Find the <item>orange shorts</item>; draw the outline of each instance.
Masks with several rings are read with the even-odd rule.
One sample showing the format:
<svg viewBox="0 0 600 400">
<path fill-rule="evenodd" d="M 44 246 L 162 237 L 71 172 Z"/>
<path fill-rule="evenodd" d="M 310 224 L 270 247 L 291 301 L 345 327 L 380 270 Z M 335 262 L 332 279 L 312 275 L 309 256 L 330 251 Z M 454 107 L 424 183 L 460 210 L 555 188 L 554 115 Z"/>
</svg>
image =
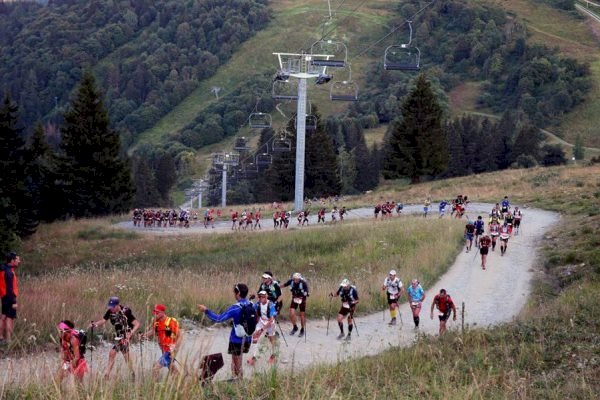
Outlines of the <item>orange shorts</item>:
<svg viewBox="0 0 600 400">
<path fill-rule="evenodd" d="M 88 372 L 88 368 L 86 360 L 82 357 L 77 363 L 76 367 L 71 369 L 70 372 L 76 377 L 81 379 L 86 374 L 84 373 Z"/>
</svg>

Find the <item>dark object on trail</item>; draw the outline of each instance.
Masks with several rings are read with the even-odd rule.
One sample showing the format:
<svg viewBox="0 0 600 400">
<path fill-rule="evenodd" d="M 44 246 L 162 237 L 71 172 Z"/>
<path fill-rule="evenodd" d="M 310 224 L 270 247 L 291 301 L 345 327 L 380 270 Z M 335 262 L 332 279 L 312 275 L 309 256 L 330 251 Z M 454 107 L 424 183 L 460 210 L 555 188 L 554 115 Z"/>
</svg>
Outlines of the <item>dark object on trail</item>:
<svg viewBox="0 0 600 400">
<path fill-rule="evenodd" d="M 223 357 L 221 353 L 216 353 L 210 355 L 204 356 L 201 362 L 200 367 L 201 371 L 200 380 L 200 384 L 204 385 L 212 380 L 214 376 L 224 365 Z"/>
</svg>

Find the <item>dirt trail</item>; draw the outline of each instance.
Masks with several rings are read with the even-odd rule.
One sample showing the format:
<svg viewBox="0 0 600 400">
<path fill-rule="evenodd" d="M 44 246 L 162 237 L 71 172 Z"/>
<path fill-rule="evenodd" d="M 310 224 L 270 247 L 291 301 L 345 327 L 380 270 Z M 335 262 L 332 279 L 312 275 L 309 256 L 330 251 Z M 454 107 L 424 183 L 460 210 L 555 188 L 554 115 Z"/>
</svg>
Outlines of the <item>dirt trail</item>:
<svg viewBox="0 0 600 400">
<path fill-rule="evenodd" d="M 507 253 L 501 257 L 498 248 L 488 257 L 488 270 L 480 269 L 480 258 L 476 251 L 460 253 L 454 263 L 433 287 L 426 288 L 426 298 L 421 315 L 420 333 L 437 334 L 438 326 L 437 316 L 433 321 L 429 317 L 429 308 L 434 295 L 443 287 L 451 294 L 458 308 L 465 302 L 465 324 L 472 326 L 487 326 L 510 321 L 520 312 L 526 301 L 535 267 L 536 249 L 540 240 L 548 229 L 559 220 L 558 214 L 535 209 L 524 209 L 523 227 L 519 235 L 512 237 L 509 241 Z M 308 320 L 307 325 L 307 340 L 289 336 L 290 323 L 281 324 L 289 346 L 288 348 L 281 340 L 279 368 L 299 370 L 317 363 L 335 363 L 341 360 L 379 353 L 393 346 L 408 346 L 414 341 L 416 334 L 408 306 L 405 302 L 400 308 L 403 323 L 393 327 L 387 326 L 389 312 L 381 312 L 356 318 L 356 329 L 350 343 L 335 340 L 339 330 L 335 321 L 335 314 L 339 306 L 339 300 L 334 298 L 328 336 L 326 320 Z M 178 359 L 190 371 L 195 370 L 201 354 L 220 352 L 224 354 L 226 364 L 216 377 L 223 379 L 230 377 L 230 358 L 226 354 L 229 328 L 194 329 L 188 332 Z M 1 359 L 0 364 L 3 384 L 12 384 L 27 381 L 48 381 L 59 365 L 57 353 L 44 353 L 22 360 Z M 143 368 L 142 367 L 139 343 L 132 347 L 138 376 L 150 373 L 150 366 L 160 356 L 156 343 L 143 343 Z M 108 344 L 93 352 L 93 362 L 94 374 L 103 371 L 110 348 Z M 260 356 L 256 367 L 244 366 L 246 375 L 268 368 L 267 360 L 269 353 Z M 491 204 L 469 204 L 468 213 L 472 218 L 491 209 Z M 224 223 L 217 228 L 206 230 L 200 225 L 184 232 L 227 232 L 231 225 Z M 348 219 L 372 217 L 372 209 L 360 209 L 349 212 Z M 144 230 L 160 234 L 167 232 L 181 233 L 182 229 Z M 125 367 L 119 355 L 115 368 L 124 375 Z M 421 212 L 422 206 L 405 206 L 405 212 Z M 450 329 L 460 329 L 460 315 L 458 321 L 448 323 Z M 413 277 L 401 276 L 405 287 Z M 271 220 L 265 220 L 264 229 L 272 229 Z M 285 305 L 290 297 L 288 291 L 284 290 Z M 435 206 L 431 218 L 437 218 L 437 211 Z M 310 301 L 307 315 L 310 315 Z"/>
</svg>

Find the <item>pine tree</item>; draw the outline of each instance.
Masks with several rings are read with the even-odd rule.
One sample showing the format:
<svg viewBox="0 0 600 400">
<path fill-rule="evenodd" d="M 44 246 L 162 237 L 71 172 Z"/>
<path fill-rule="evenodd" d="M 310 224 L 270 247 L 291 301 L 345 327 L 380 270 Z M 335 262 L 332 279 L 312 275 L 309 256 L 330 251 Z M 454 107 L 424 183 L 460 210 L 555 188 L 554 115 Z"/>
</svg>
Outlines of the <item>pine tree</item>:
<svg viewBox="0 0 600 400">
<path fill-rule="evenodd" d="M 85 71 L 77 91 L 75 98 L 64 116 L 65 123 L 61 130 L 62 135 L 61 152 L 58 165 L 61 173 L 59 185 L 62 192 L 64 208 L 63 214 L 78 217 L 113 214 L 127 211 L 130 207 L 133 197 L 133 186 L 129 165 L 120 155 L 121 147 L 119 134 L 110 127 L 109 118 L 91 72 Z"/>
<path fill-rule="evenodd" d="M 418 182 L 422 176 L 427 175 L 437 176 L 447 169 L 448 153 L 447 144 L 442 127 L 442 110 L 429 84 L 424 75 L 420 75 L 416 80 L 415 88 L 411 91 L 403 102 L 401 109 L 401 117 L 397 118 L 392 125 L 391 132 L 384 161 L 384 177 L 393 178 L 401 176 L 408 176 L 413 183 Z"/>
<path fill-rule="evenodd" d="M 352 151 L 354 158 L 357 171 L 356 178 L 353 185 L 358 191 L 363 192 L 373 188 L 373 167 L 370 162 L 370 155 L 365 141 L 364 134 L 361 134 L 358 142 L 356 146 Z"/>
<path fill-rule="evenodd" d="M 336 195 L 341 193 L 341 183 L 338 174 L 338 162 L 337 158 L 331 137 L 325 131 L 321 123 L 321 119 L 317 109 L 313 106 L 313 114 L 317 119 L 317 131 L 306 135 L 306 143 L 305 197 Z"/>
<path fill-rule="evenodd" d="M 462 128 L 459 119 L 455 119 L 449 122 L 445 125 L 445 129 L 449 153 L 449 160 L 447 172 L 447 175 L 452 177 L 457 176 L 462 176 L 467 174 L 463 141 L 462 136 Z"/>
<path fill-rule="evenodd" d="M 511 157 L 511 158 L 514 163 L 520 155 L 531 156 L 538 162 L 542 160 L 543 156 L 541 150 L 541 146 L 543 139 L 543 135 L 537 127 L 528 124 L 521 127 L 516 136 Z"/>
<path fill-rule="evenodd" d="M 58 209 L 54 200 L 56 194 L 54 186 L 55 176 L 53 167 L 55 160 L 54 155 L 47 142 L 43 126 L 39 122 L 35 127 L 29 142 L 28 149 L 28 154 L 27 187 L 34 201 L 33 206 L 39 219 L 48 222 L 55 220 L 58 216 Z"/>
<path fill-rule="evenodd" d="M 578 161 L 583 160 L 585 156 L 585 154 L 582 137 L 579 133 L 576 137 L 575 142 L 573 149 L 573 157 Z"/>
<path fill-rule="evenodd" d="M 134 206 L 139 208 L 152 207 L 159 205 L 162 196 L 157 189 L 157 184 L 155 176 L 146 159 L 137 159 L 134 164 L 134 181 L 136 192 L 134 202 Z"/>
<path fill-rule="evenodd" d="M 170 201 L 169 194 L 177 179 L 175 162 L 169 153 L 164 153 L 159 156 L 155 171 L 156 186 L 161 198 L 161 205 L 166 206 L 170 205 Z"/>
</svg>

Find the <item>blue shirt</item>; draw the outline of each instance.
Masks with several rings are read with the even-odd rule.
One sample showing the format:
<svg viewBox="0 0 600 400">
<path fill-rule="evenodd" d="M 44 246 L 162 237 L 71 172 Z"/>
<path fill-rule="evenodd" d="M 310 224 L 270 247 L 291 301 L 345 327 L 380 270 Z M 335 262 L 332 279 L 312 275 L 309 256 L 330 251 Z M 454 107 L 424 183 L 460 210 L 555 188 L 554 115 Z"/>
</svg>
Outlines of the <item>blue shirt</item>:
<svg viewBox="0 0 600 400">
<path fill-rule="evenodd" d="M 439 208 L 440 210 L 444 209 L 447 205 L 448 203 L 446 201 L 442 201 L 441 203 L 440 201 Z"/>
<path fill-rule="evenodd" d="M 420 284 L 418 285 L 416 289 L 411 285 L 407 288 L 407 292 L 411 301 L 422 301 L 424 297 L 424 291 Z"/>
<path fill-rule="evenodd" d="M 501 204 L 503 208 L 508 208 L 509 206 L 509 201 L 510 200 L 506 199 L 502 201 Z"/>
<path fill-rule="evenodd" d="M 247 304 L 250 302 L 246 299 L 241 299 L 239 302 L 232 305 L 223 313 L 219 315 L 209 310 L 205 311 L 208 318 L 215 322 L 224 322 L 230 319 L 233 319 L 233 324 L 238 325 L 241 323 L 241 313 L 242 309 L 239 305 Z M 241 344 L 244 339 L 247 342 L 251 342 L 252 338 L 253 337 L 249 336 L 244 338 L 237 337 L 235 332 L 233 325 L 230 334 L 230 343 Z"/>
</svg>

